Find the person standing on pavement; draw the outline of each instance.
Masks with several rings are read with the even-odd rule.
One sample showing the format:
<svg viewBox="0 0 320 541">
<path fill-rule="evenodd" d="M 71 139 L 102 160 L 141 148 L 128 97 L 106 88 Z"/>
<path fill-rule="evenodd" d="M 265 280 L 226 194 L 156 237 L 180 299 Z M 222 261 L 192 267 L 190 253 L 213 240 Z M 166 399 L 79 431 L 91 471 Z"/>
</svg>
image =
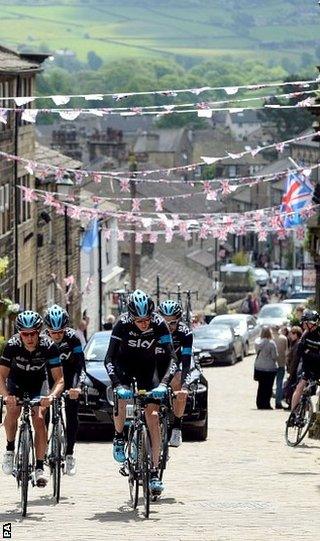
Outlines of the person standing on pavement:
<svg viewBox="0 0 320 541">
<path fill-rule="evenodd" d="M 299 342 L 302 336 L 302 330 L 300 326 L 293 326 L 289 333 L 289 346 L 286 363 L 289 376 L 285 384 L 284 390 L 285 399 L 290 407 L 293 393 L 297 384 L 298 378 L 297 374 L 300 360 L 300 356 L 298 354 L 298 348 Z"/>
<path fill-rule="evenodd" d="M 254 378 L 258 383 L 258 387 L 256 399 L 256 404 L 258 409 L 273 409 L 270 403 L 273 385 L 277 372 L 278 351 L 275 343 L 273 339 L 270 327 L 262 327 L 260 338 L 255 340 L 255 349 L 257 354 L 254 365 Z"/>
<path fill-rule="evenodd" d="M 282 403 L 283 393 L 283 381 L 285 373 L 286 362 L 288 350 L 288 340 L 285 335 L 280 333 L 280 326 L 274 325 L 272 328 L 273 339 L 276 345 L 278 352 L 278 358 L 277 363 L 278 365 L 276 377 L 276 390 L 275 405 L 276 409 L 283 409 Z"/>
</svg>

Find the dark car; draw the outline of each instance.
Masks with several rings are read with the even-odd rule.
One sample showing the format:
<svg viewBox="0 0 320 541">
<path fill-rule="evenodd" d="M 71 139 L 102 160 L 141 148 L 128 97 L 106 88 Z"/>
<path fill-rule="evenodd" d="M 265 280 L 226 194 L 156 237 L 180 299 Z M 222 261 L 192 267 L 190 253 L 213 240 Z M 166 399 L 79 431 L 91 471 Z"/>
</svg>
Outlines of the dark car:
<svg viewBox="0 0 320 541">
<path fill-rule="evenodd" d="M 241 335 L 236 335 L 231 327 L 226 325 L 211 325 L 204 325 L 194 330 L 194 354 L 196 358 L 202 366 L 207 366 L 217 364 L 227 364 L 234 365 L 238 360 L 242 360 L 244 355 L 244 347 Z"/>
<path fill-rule="evenodd" d="M 84 429 L 87 427 L 113 427 L 113 421 L 112 417 L 113 409 L 113 394 L 111 382 L 104 365 L 104 361 L 111 336 L 111 331 L 104 331 L 94 333 L 86 346 L 84 351 L 86 363 L 86 384 L 88 387 L 88 403 L 86 407 L 83 397 L 80 399 L 79 418 L 80 428 Z M 189 395 L 183 421 L 183 429 L 189 431 L 194 439 L 201 441 L 205 440 L 207 436 L 208 418 L 207 420 L 208 383 L 202 372 L 200 366 L 195 363 L 192 369 L 190 386 L 192 391 Z"/>
<path fill-rule="evenodd" d="M 227 314 L 223 315 L 219 315 L 215 317 L 210 321 L 210 325 L 227 325 L 232 327 L 234 331 L 235 335 L 240 335 L 242 339 L 243 343 L 244 351 L 244 356 L 248 355 L 253 346 L 255 339 L 259 336 L 261 331 L 261 327 L 257 324 L 257 320 L 253 315 L 245 314 Z"/>
</svg>

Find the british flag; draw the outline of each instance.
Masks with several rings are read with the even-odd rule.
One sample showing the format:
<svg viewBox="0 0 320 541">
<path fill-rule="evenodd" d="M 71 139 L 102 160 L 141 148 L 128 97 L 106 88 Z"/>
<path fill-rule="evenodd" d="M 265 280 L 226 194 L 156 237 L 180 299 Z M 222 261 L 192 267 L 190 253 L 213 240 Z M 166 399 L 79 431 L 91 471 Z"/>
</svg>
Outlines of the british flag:
<svg viewBox="0 0 320 541">
<path fill-rule="evenodd" d="M 283 213 L 292 213 L 291 215 L 286 217 L 283 225 L 287 228 L 294 227 L 301 224 L 304 220 L 300 214 L 305 207 L 310 204 L 313 191 L 313 186 L 310 180 L 310 174 L 306 174 L 305 172 L 292 172 L 288 174 L 286 182 L 286 190 L 283 196 L 280 212 Z"/>
</svg>

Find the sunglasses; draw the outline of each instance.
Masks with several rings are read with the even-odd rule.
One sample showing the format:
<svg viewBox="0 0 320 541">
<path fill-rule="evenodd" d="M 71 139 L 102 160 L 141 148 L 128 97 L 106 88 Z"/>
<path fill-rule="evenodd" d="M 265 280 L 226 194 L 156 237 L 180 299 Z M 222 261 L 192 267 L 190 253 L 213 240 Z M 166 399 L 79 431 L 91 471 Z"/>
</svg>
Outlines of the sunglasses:
<svg viewBox="0 0 320 541">
<path fill-rule="evenodd" d="M 24 338 L 31 337 L 36 337 L 34 336 L 38 335 L 38 331 L 37 330 L 34 330 L 30 331 L 20 331 L 20 336 Z"/>
<path fill-rule="evenodd" d="M 146 323 L 151 321 L 151 317 L 147 317 L 145 318 L 134 318 L 134 322 L 137 323 Z"/>
<path fill-rule="evenodd" d="M 173 320 L 169 322 L 167 322 L 169 326 L 176 326 L 178 324 L 179 320 Z"/>
<path fill-rule="evenodd" d="M 57 330 L 59 331 L 54 331 L 50 329 L 48 329 L 49 334 L 52 335 L 59 335 L 63 333 L 64 333 L 65 329 Z"/>
</svg>

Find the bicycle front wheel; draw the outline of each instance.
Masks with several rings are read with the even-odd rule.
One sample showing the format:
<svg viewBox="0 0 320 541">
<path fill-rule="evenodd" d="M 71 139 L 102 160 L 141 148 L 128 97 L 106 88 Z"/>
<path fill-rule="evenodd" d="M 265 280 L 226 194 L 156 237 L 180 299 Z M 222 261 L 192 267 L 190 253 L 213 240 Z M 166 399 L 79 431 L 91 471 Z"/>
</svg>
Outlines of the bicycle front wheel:
<svg viewBox="0 0 320 541">
<path fill-rule="evenodd" d="M 127 459 L 129 475 L 128 480 L 130 497 L 133 508 L 135 510 L 138 504 L 139 488 L 138 463 L 137 465 L 138 455 L 138 436 L 137 431 L 134 430 L 132 426 L 129 429 L 128 437 L 127 454 Z"/>
<path fill-rule="evenodd" d="M 52 454 L 51 458 L 52 462 L 52 469 L 53 491 L 53 496 L 58 504 L 60 499 L 61 479 L 61 469 L 62 457 L 61 453 L 62 445 L 62 428 L 60 420 L 53 428 L 52 439 Z"/>
<path fill-rule="evenodd" d="M 160 423 L 161 445 L 160 461 L 159 466 L 159 475 L 161 482 L 163 478 L 164 471 L 166 468 L 167 462 L 169 457 L 168 456 L 168 449 L 169 451 L 168 442 L 168 426 L 167 419 L 163 418 Z"/>
<path fill-rule="evenodd" d="M 313 407 L 311 399 L 307 396 L 303 401 L 298 404 L 291 413 L 286 423 L 285 436 L 286 441 L 287 445 L 294 447 L 301 443 L 308 431 L 312 422 L 313 411 Z"/>
<path fill-rule="evenodd" d="M 149 486 L 150 476 L 150 460 L 149 453 L 148 436 L 146 427 L 144 426 L 141 431 L 140 436 L 140 443 L 139 447 L 140 453 L 140 471 L 142 482 L 143 489 L 144 511 L 145 517 L 149 519 L 150 507 L 150 490 Z"/>
<path fill-rule="evenodd" d="M 31 436 L 29 431 L 27 427 L 25 427 L 21 435 L 20 444 L 18 448 L 18 456 L 20 456 L 21 463 L 20 464 L 21 469 L 20 478 L 21 502 L 21 512 L 23 517 L 25 517 L 27 512 L 28 498 L 28 493 L 30 470 L 29 460 L 31 447 Z"/>
</svg>

